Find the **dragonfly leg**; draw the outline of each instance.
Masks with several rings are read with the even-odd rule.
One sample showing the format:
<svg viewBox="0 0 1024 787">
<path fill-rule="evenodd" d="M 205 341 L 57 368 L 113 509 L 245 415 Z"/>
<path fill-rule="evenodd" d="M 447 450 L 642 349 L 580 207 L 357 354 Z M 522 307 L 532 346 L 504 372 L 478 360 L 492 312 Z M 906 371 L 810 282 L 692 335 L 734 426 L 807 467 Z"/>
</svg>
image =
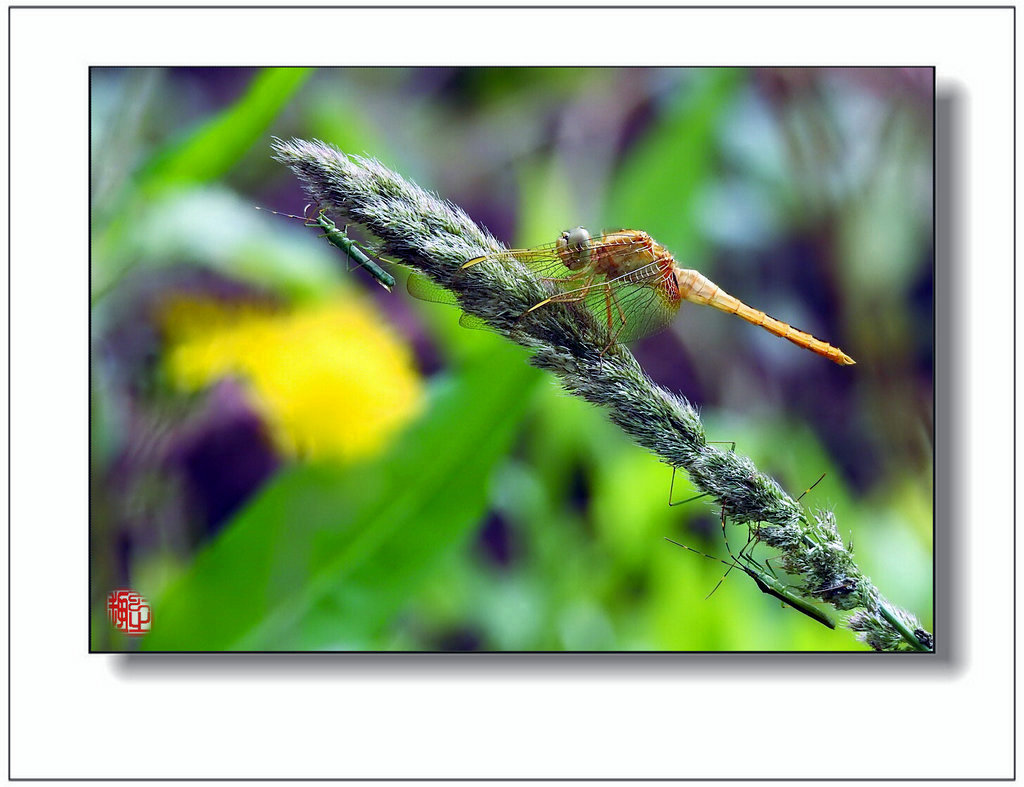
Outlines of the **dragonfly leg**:
<svg viewBox="0 0 1024 787">
<path fill-rule="evenodd" d="M 617 297 L 610 283 L 606 282 L 601 285 L 604 290 L 607 327 L 610 335 L 609 342 L 602 351 L 602 356 L 616 344 L 619 336 L 627 324 L 627 320 Z M 619 326 L 613 332 L 613 317 L 611 307 L 614 303 L 619 319 Z"/>
<path fill-rule="evenodd" d="M 592 273 L 586 283 L 579 288 L 566 293 L 562 293 L 552 296 L 541 301 L 533 306 L 521 315 L 519 319 L 521 319 L 532 312 L 550 303 L 574 303 L 583 301 L 589 294 L 594 277 Z"/>
<path fill-rule="evenodd" d="M 617 297 L 610 284 L 606 283 L 607 293 L 611 300 L 614 304 L 618 313 L 621 324 L 620 331 L 626 324 L 627 320 Z"/>
<path fill-rule="evenodd" d="M 609 336 L 609 340 L 601 352 L 602 357 L 607 352 L 616 344 L 619 335 L 626 325 L 626 319 L 611 287 L 609 283 L 603 283 L 601 286 L 604 292 L 606 319 Z M 618 327 L 613 330 L 613 326 L 612 303 L 614 303 L 619 316 L 620 323 Z"/>
<path fill-rule="evenodd" d="M 516 326 L 531 313 L 538 309 L 551 303 L 565 303 L 578 301 L 584 298 L 593 276 L 584 286 L 583 293 L 581 296 L 576 289 L 569 293 L 563 293 L 544 299 L 528 309 L 519 316 L 516 321 Z M 467 267 L 470 263 L 469 263 L 462 267 Z"/>
<path fill-rule="evenodd" d="M 612 317 L 610 291 L 606 284 L 604 290 L 604 294 L 607 328 L 610 338 L 608 343 L 602 351 L 601 355 L 608 351 L 614 343 L 619 331 L 612 332 Z"/>
</svg>

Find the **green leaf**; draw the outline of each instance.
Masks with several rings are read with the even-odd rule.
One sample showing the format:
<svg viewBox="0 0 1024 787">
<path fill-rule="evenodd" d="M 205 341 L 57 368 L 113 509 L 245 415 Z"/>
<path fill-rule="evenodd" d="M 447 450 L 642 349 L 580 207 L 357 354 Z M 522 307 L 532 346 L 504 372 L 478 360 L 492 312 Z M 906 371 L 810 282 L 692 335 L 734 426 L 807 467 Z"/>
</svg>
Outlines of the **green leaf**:
<svg viewBox="0 0 1024 787">
<path fill-rule="evenodd" d="M 470 534 L 486 510 L 488 481 L 493 467 L 506 453 L 541 374 L 525 364 L 524 352 L 496 341 L 494 347 L 437 395 L 429 413 L 415 425 L 380 459 L 359 467 L 299 466 L 285 472 L 233 521 L 219 539 L 198 556 L 188 573 L 153 602 L 153 628 L 143 644 L 147 650 L 226 650 L 377 649 L 397 612 L 416 596 L 414 592 Z"/>
<path fill-rule="evenodd" d="M 623 164 L 613 186 L 605 219 L 607 226 L 642 228 L 684 260 L 699 251 L 698 234 L 694 219 L 694 212 L 701 187 L 713 172 L 715 130 L 723 112 L 730 104 L 742 73 L 734 69 L 701 69 L 693 71 L 693 79 L 666 109 L 661 119 L 635 147 Z"/>
<path fill-rule="evenodd" d="M 246 94 L 232 105 L 154 155 L 129 184 L 104 206 L 97 206 L 92 215 L 93 303 L 98 302 L 141 257 L 131 254 L 130 244 L 138 235 L 138 223 L 157 198 L 167 198 L 170 192 L 184 193 L 193 186 L 217 180 L 236 166 L 266 131 L 292 96 L 310 75 L 311 69 L 283 68 L 262 70 L 253 80 Z"/>
<path fill-rule="evenodd" d="M 174 143 L 153 158 L 140 175 L 140 186 L 144 191 L 184 183 L 207 182 L 221 177 L 230 171 L 268 128 L 283 108 L 311 74 L 314 69 L 302 68 L 269 68 L 262 71 L 253 79 L 246 94 L 229 108 L 209 120 L 186 137 Z"/>
</svg>

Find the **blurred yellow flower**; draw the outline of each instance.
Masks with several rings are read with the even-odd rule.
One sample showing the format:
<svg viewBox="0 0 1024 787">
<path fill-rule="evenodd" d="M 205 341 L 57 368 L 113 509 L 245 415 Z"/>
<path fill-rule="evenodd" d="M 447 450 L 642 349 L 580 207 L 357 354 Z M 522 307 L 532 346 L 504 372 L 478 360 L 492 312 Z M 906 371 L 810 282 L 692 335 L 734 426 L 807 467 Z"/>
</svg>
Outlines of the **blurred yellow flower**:
<svg viewBox="0 0 1024 787">
<path fill-rule="evenodd" d="M 350 294 L 290 311 L 250 302 L 233 304 L 203 296 L 180 296 L 167 301 L 159 317 L 167 341 L 166 368 L 173 383 L 186 390 L 198 390 L 225 376 L 242 378 L 257 407 L 263 412 L 282 451 L 299 457 L 350 460 L 373 454 L 382 448 L 399 428 L 416 415 L 422 403 L 423 389 L 408 349 L 396 341 L 370 306 Z"/>
</svg>

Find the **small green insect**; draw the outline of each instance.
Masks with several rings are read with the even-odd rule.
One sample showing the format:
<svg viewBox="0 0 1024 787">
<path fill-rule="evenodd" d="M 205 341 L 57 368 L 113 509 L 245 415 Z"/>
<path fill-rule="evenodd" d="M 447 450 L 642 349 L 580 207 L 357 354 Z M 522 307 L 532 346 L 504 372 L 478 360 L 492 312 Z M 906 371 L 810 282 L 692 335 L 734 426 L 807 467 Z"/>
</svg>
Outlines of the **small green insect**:
<svg viewBox="0 0 1024 787">
<path fill-rule="evenodd" d="M 721 512 L 721 525 L 723 536 L 730 559 L 727 561 L 707 554 L 666 537 L 669 542 L 709 559 L 722 563 L 729 568 L 708 595 L 709 598 L 719 587 L 733 568 L 738 568 L 751 577 L 761 592 L 772 596 L 831 629 L 835 629 L 835 623 L 828 615 L 795 592 L 793 588 L 780 581 L 772 572 L 766 560 L 764 567 L 745 551 L 751 546 L 751 539 L 735 556 L 731 551 L 726 533 L 726 511 L 723 505 Z M 710 493 L 699 494 L 682 501 L 672 501 L 675 475 L 678 468 L 673 467 L 669 493 L 669 507 L 684 504 L 709 495 Z M 825 477 L 825 473 L 797 498 L 797 502 L 816 487 Z M 712 441 L 730 446 L 730 450 L 735 451 L 735 441 Z M 840 588 L 831 588 L 828 590 L 840 590 Z"/>
<path fill-rule="evenodd" d="M 320 209 L 316 214 L 315 218 L 307 215 L 311 205 L 307 205 L 305 211 L 306 215 L 300 216 L 269 210 L 268 212 L 303 221 L 306 227 L 318 227 L 324 231 L 324 237 L 333 245 L 339 248 L 352 260 L 356 263 L 354 267 L 362 267 L 383 287 L 390 292 L 396 282 L 395 278 L 369 257 L 348 237 L 344 230 L 338 228 L 331 219 L 327 217 L 324 210 Z M 257 210 L 268 210 L 262 208 L 257 206 Z"/>
<path fill-rule="evenodd" d="M 732 561 L 726 561 L 699 551 L 679 542 L 666 538 L 671 543 L 709 559 L 720 562 L 729 567 L 730 572 L 733 568 L 738 568 L 751 577 L 761 592 L 772 596 L 825 626 L 835 630 L 835 622 L 825 613 L 810 602 L 796 594 L 793 588 L 785 584 L 767 571 L 749 555 L 741 551 L 738 557 L 730 555 Z M 721 579 L 711 593 L 721 584 Z"/>
</svg>

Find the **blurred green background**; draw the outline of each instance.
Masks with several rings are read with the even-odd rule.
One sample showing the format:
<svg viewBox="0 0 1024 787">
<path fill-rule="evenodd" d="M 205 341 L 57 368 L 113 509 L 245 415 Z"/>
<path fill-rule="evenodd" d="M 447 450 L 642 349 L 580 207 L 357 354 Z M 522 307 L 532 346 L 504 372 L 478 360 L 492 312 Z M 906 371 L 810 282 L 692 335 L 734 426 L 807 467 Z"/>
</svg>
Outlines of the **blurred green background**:
<svg viewBox="0 0 1024 787">
<path fill-rule="evenodd" d="M 932 211 L 932 72 L 928 69 L 92 69 L 91 74 L 91 645 L 96 650 L 864 650 L 848 631 L 830 631 L 763 594 L 738 571 L 705 601 L 725 567 L 665 543 L 666 535 L 718 556 L 726 554 L 716 514 L 708 500 L 668 508 L 670 469 L 630 443 L 599 411 L 565 395 L 549 377 L 527 366 L 527 353 L 486 332 L 460 329 L 457 309 L 411 300 L 401 282 L 390 296 L 302 223 L 253 209 L 253 205 L 301 214 L 306 200 L 293 174 L 270 159 L 270 135 L 323 139 L 348 152 L 369 155 L 457 204 L 511 246 L 547 243 L 569 226 L 642 229 L 736 296 L 843 349 L 859 363 L 845 369 L 717 311 L 685 305 L 670 329 L 633 346 L 648 374 L 698 405 L 713 440 L 731 441 L 795 495 L 827 473 L 803 503 L 835 510 L 842 534 L 882 592 L 932 626 L 933 280 Z M 141 591 L 153 607 L 153 630 L 142 639 L 117 634 L 105 616 L 106 593 L 119 586 Z M 743 529 L 730 526 L 731 545 L 742 545 Z"/>
</svg>

